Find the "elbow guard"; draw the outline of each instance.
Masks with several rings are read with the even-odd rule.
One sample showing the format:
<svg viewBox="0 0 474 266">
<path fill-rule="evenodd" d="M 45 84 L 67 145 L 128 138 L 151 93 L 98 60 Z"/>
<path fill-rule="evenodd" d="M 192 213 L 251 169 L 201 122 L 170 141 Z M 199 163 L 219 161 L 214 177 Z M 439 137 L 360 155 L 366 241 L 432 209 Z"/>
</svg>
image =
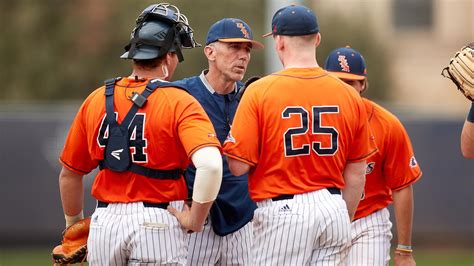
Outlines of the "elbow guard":
<svg viewBox="0 0 474 266">
<path fill-rule="evenodd" d="M 218 194 L 222 180 L 222 157 L 217 147 L 205 147 L 196 151 L 191 158 L 196 168 L 195 180 L 193 190 L 193 201 L 200 203 L 206 203 L 215 200 Z"/>
</svg>

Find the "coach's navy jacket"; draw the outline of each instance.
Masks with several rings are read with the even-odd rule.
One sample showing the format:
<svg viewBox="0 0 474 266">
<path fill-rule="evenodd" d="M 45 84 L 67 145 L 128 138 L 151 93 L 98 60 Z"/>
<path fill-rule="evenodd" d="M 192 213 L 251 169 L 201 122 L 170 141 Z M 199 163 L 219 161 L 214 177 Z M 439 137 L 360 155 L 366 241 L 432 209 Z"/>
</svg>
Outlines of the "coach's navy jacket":
<svg viewBox="0 0 474 266">
<path fill-rule="evenodd" d="M 210 217 L 213 229 L 217 235 L 222 236 L 235 232 L 252 220 L 256 204 L 250 199 L 248 191 L 248 175 L 236 176 L 232 175 L 228 167 L 227 158 L 223 155 L 223 178 L 221 188 L 217 197 L 210 211 Z M 218 138 L 221 144 L 223 144 L 230 130 L 230 126 L 233 120 L 238 104 L 236 97 L 236 92 L 244 85 L 241 83 L 236 83 L 236 90 L 232 93 L 225 95 L 220 95 L 213 91 L 210 85 L 205 78 L 204 73 L 199 76 L 191 77 L 180 81 L 172 82 L 182 86 L 200 102 L 213 124 Z M 187 180 L 190 195 L 192 195 L 192 190 L 196 171 L 194 166 L 190 166 L 186 171 L 185 176 Z"/>
</svg>

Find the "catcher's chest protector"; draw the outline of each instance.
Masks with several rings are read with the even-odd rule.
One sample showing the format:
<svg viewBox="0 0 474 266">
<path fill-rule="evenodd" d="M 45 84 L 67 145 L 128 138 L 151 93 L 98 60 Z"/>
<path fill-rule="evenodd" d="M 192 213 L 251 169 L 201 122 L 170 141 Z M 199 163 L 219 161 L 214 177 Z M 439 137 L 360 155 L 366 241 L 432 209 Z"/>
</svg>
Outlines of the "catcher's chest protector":
<svg viewBox="0 0 474 266">
<path fill-rule="evenodd" d="M 108 143 L 105 150 L 105 162 L 111 170 L 118 172 L 122 172 L 127 170 L 131 164 L 131 160 L 129 146 L 128 129 L 116 123 L 114 124 L 109 124 L 109 134 Z"/>
<path fill-rule="evenodd" d="M 133 163 L 131 159 L 130 148 L 130 140 L 131 132 L 129 132 L 129 126 L 139 109 L 146 103 L 148 96 L 152 94 L 158 87 L 173 87 L 187 91 L 187 89 L 179 84 L 164 82 L 157 80 L 150 80 L 142 94 L 134 93 L 130 100 L 134 103 L 120 125 L 117 122 L 114 110 L 114 92 L 115 84 L 120 78 L 110 79 L 105 81 L 106 87 L 105 93 L 106 97 L 106 120 L 109 131 L 105 150 L 104 151 L 104 159 L 98 163 L 101 170 L 106 168 L 116 172 L 121 172 L 128 171 L 151 178 L 164 179 L 170 179 L 175 180 L 181 178 L 183 172 L 180 168 L 172 169 L 154 169 Z"/>
<path fill-rule="evenodd" d="M 119 80 L 118 78 L 116 79 L 110 79 L 105 81 L 106 87 L 105 93 L 106 97 L 106 117 L 109 129 L 109 134 L 104 156 L 104 164 L 111 170 L 117 172 L 123 172 L 128 170 L 132 164 L 129 146 L 129 138 L 128 126 L 140 107 L 144 105 L 148 96 L 156 90 L 162 83 L 157 81 L 153 82 L 151 80 L 148 84 L 146 89 L 140 94 L 134 94 L 131 99 L 134 104 L 120 125 L 116 122 L 116 116 L 114 112 L 114 94 L 115 82 Z"/>
</svg>

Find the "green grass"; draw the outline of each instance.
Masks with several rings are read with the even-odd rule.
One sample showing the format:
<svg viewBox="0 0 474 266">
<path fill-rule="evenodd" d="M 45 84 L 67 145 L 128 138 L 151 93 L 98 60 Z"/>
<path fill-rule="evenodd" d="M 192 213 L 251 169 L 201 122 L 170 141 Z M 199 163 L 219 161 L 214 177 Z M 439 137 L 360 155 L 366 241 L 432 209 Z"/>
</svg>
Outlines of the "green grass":
<svg viewBox="0 0 474 266">
<path fill-rule="evenodd" d="M 470 250 L 453 250 L 445 251 L 421 249 L 423 250 L 416 250 L 414 255 L 418 266 L 474 266 L 474 251 Z M 33 249 L 11 249 L 13 248 L 3 249 L 0 248 L 0 266 L 51 266 L 52 264 L 50 253 L 50 250 L 45 248 Z M 87 266 L 87 263 L 83 264 Z M 393 263 L 389 264 L 393 266 Z"/>
<path fill-rule="evenodd" d="M 50 256 L 51 249 L 45 248 L 20 248 L 16 249 L 10 248 L 0 248 L 0 266 L 49 266 L 53 265 L 51 255 Z M 88 265 L 86 262 L 84 265 Z"/>
<path fill-rule="evenodd" d="M 0 266 L 49 266 L 53 265 L 51 256 L 50 254 L 51 250 L 46 248 L 21 248 L 15 249 L 11 248 L 5 249 L 1 248 L 0 251 Z"/>
<path fill-rule="evenodd" d="M 451 250 L 447 251 L 439 250 L 432 250 L 422 249 L 420 250 L 415 250 L 414 256 L 417 266 L 474 266 L 474 251 L 470 250 Z M 389 264 L 393 266 L 393 261 Z"/>
</svg>

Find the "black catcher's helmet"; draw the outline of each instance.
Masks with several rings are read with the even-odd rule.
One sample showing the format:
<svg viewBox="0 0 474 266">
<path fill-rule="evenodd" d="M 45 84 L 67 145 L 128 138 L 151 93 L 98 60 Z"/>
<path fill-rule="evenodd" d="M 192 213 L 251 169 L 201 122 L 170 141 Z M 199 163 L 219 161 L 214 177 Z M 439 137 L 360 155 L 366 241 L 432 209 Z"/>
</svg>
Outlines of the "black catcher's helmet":
<svg viewBox="0 0 474 266">
<path fill-rule="evenodd" d="M 126 52 L 120 57 L 124 59 L 153 59 L 161 56 L 169 52 L 176 52 L 180 62 L 184 60 L 181 49 L 188 48 L 187 49 L 202 46 L 194 40 L 192 28 L 189 26 L 188 21 L 185 15 L 180 13 L 179 9 L 173 5 L 165 3 L 150 5 L 140 14 L 136 21 L 136 25 L 131 34 L 131 38 L 130 42 L 125 48 Z"/>
</svg>

